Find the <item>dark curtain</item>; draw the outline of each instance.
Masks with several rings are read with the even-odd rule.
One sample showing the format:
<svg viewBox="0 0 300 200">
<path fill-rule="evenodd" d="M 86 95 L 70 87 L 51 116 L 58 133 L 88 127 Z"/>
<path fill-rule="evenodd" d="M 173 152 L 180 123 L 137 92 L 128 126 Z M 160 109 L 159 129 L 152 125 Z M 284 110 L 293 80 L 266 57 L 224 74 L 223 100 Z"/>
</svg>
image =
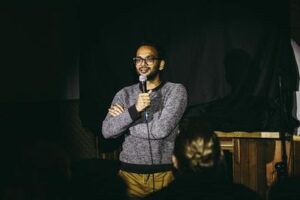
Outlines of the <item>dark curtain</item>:
<svg viewBox="0 0 300 200">
<path fill-rule="evenodd" d="M 137 44 L 144 40 L 151 40 L 160 44 L 165 48 L 167 65 L 163 75 L 163 79 L 184 84 L 188 90 L 189 104 L 185 117 L 203 117 L 211 119 L 215 125 L 215 129 L 227 131 L 277 130 L 282 129 L 289 131 L 293 130 L 297 125 L 297 121 L 291 116 L 292 94 L 298 88 L 298 73 L 290 44 L 289 21 L 289 1 L 237 1 L 203 0 L 198 2 L 191 1 L 175 2 L 167 1 L 143 3 L 139 1 L 113 2 L 104 4 L 88 1 L 81 2 L 80 9 L 81 38 L 80 55 L 80 113 L 83 124 L 101 136 L 101 125 L 114 94 L 123 87 L 137 82 L 132 59 Z M 104 150 L 115 148 L 113 140 L 102 140 Z"/>
</svg>

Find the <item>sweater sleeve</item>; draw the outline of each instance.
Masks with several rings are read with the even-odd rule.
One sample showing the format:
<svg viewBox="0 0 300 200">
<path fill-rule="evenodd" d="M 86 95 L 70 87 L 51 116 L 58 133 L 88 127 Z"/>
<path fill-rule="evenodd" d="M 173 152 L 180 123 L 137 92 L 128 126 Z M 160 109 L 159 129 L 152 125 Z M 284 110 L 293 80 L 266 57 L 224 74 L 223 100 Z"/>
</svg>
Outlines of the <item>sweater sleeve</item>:
<svg viewBox="0 0 300 200">
<path fill-rule="evenodd" d="M 119 136 L 125 131 L 128 129 L 131 124 L 135 119 L 139 117 L 139 113 L 137 113 L 133 112 L 135 111 L 133 107 L 134 106 L 132 106 L 128 108 L 124 107 L 125 103 L 124 102 L 124 93 L 121 89 L 115 96 L 113 100 L 111 105 L 119 104 L 123 106 L 124 108 L 124 112 L 119 115 L 114 117 L 108 113 L 107 113 L 106 117 L 102 123 L 102 134 L 104 138 L 115 138 Z M 132 115 L 132 113 L 135 113 L 134 120 Z"/>
<path fill-rule="evenodd" d="M 166 101 L 163 106 L 163 108 L 159 117 L 154 119 L 149 123 L 150 139 L 160 139 L 164 138 L 173 133 L 179 122 L 186 108 L 187 104 L 187 92 L 184 86 L 180 84 L 176 84 L 176 85 L 168 95 Z M 130 133 L 136 137 L 145 138 L 149 138 L 149 136 L 146 125 L 145 123 L 138 126 L 140 127 L 132 127 L 136 129 Z"/>
</svg>

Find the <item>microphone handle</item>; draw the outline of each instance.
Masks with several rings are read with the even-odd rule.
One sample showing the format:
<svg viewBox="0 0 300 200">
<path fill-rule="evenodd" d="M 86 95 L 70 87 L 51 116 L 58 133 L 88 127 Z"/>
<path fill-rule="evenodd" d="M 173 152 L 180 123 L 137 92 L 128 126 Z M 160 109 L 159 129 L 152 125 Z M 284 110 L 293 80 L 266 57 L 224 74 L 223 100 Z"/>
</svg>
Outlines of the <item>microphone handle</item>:
<svg viewBox="0 0 300 200">
<path fill-rule="evenodd" d="M 142 92 L 145 93 L 147 92 L 146 82 L 144 81 L 141 82 L 142 88 Z"/>
<path fill-rule="evenodd" d="M 146 93 L 147 92 L 146 81 L 141 81 L 142 91 L 144 93 Z M 148 122 L 148 118 L 149 116 L 147 107 L 144 111 L 145 115 L 145 121 Z"/>
</svg>

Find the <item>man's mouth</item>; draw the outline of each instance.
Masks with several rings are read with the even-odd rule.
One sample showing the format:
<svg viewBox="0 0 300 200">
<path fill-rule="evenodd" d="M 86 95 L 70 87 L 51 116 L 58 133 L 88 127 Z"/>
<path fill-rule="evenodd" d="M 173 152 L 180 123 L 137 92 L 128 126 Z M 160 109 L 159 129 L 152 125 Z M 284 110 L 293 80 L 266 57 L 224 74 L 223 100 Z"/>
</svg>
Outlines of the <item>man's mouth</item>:
<svg viewBox="0 0 300 200">
<path fill-rule="evenodd" d="M 150 69 L 149 67 L 142 67 L 138 69 L 140 70 L 139 71 L 144 74 L 148 72 Z"/>
</svg>

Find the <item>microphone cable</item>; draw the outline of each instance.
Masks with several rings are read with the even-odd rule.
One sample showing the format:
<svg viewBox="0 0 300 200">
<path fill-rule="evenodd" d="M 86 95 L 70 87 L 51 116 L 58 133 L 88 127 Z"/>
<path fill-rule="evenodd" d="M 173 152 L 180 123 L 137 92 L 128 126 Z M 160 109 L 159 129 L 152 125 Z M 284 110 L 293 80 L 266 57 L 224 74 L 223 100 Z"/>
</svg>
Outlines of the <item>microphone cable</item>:
<svg viewBox="0 0 300 200">
<path fill-rule="evenodd" d="M 150 135 L 150 132 L 148 120 L 148 113 L 146 109 L 145 112 L 145 120 L 147 129 L 148 137 L 149 148 L 150 154 L 150 156 L 152 167 L 154 164 L 152 150 Z M 154 193 L 155 191 L 155 177 L 153 172 L 152 174 L 152 189 Z"/>
<path fill-rule="evenodd" d="M 147 134 L 148 138 L 149 148 L 151 163 L 152 167 L 154 165 L 153 156 L 151 141 L 150 136 L 150 132 L 148 120 L 149 115 L 148 110 L 146 107 L 145 112 L 145 119 L 144 117 L 146 124 L 147 130 Z M 141 89 L 143 93 L 146 93 L 147 91 L 146 83 L 147 79 L 147 77 L 143 75 L 141 75 L 140 74 L 139 79 L 141 85 Z M 152 188 L 154 193 L 155 191 L 155 177 L 153 172 L 152 174 L 152 183 L 153 181 Z"/>
</svg>

